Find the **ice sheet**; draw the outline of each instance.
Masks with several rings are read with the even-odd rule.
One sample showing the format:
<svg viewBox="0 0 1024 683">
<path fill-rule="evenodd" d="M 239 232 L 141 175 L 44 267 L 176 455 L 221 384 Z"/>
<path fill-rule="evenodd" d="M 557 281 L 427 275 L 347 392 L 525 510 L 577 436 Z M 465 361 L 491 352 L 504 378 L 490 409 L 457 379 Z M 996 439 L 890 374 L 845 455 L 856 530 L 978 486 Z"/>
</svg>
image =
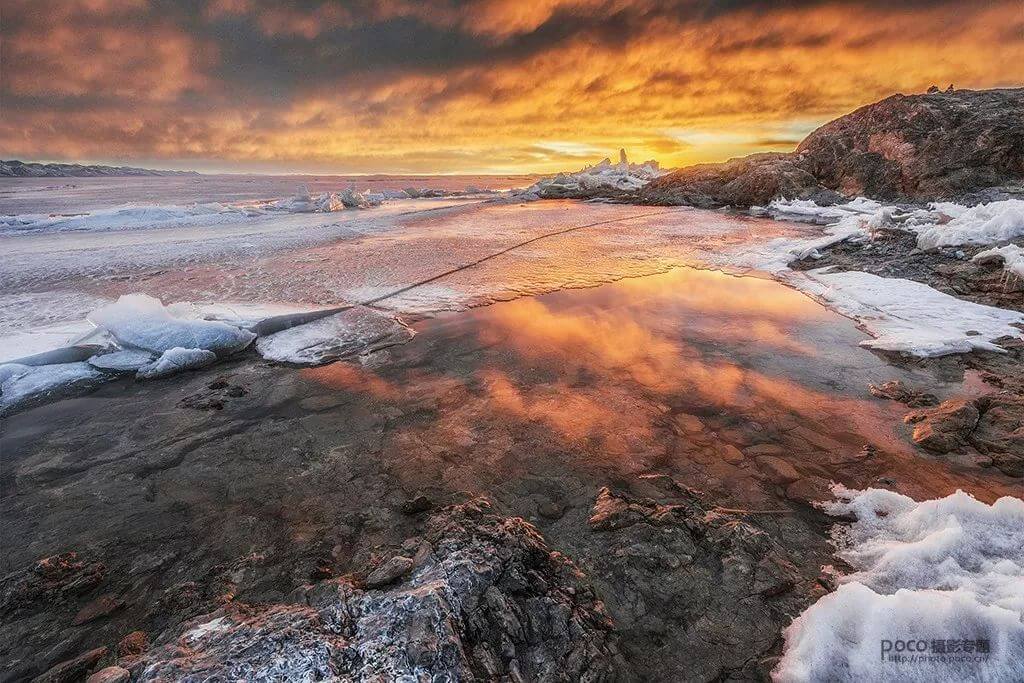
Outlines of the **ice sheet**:
<svg viewBox="0 0 1024 683">
<path fill-rule="evenodd" d="M 818 600 L 787 628 L 784 655 L 773 675 L 779 682 L 843 681 L 1024 680 L 1024 501 L 1006 496 L 989 506 L 960 491 L 945 498 L 920 502 L 887 490 L 851 491 L 837 486 L 839 500 L 826 508 L 834 515 L 856 515 L 856 522 L 836 536 L 837 553 L 855 572 L 842 578 L 840 589 Z M 902 649 L 903 655 L 936 655 L 936 659 L 901 663 L 884 660 L 883 649 L 888 641 L 891 654 L 898 654 L 896 640 L 911 641 L 915 650 Z M 936 651 L 934 641 L 955 641 L 958 659 Z M 983 641 L 989 652 L 978 652 L 978 641 Z M 970 652 L 964 652 L 964 640 L 970 641 Z"/>
<path fill-rule="evenodd" d="M 217 361 L 217 356 L 213 351 L 197 348 L 188 348 L 174 347 L 163 352 L 158 359 L 139 368 L 137 374 L 138 379 L 160 379 L 183 371 L 198 369 L 212 364 Z"/>
<path fill-rule="evenodd" d="M 407 341 L 413 336 L 412 331 L 392 316 L 363 307 L 356 307 L 304 325 L 298 326 L 260 338 L 256 344 L 257 351 L 267 360 L 302 365 L 316 365 L 367 353 Z"/>
<path fill-rule="evenodd" d="M 0 365 L 0 415 L 42 402 L 55 396 L 68 396 L 106 381 L 103 373 L 84 362 L 76 362 L 32 367 L 16 364 Z"/>
</svg>

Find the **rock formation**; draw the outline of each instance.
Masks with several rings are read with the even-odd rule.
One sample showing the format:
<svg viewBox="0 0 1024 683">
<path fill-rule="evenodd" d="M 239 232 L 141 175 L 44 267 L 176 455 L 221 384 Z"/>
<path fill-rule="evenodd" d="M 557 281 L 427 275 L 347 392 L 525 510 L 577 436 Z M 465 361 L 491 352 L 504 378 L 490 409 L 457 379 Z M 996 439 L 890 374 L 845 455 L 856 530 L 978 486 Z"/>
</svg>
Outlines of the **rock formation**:
<svg viewBox="0 0 1024 683">
<path fill-rule="evenodd" d="M 1024 192 L 1024 88 L 977 91 L 960 90 L 911 95 L 894 95 L 825 124 L 806 137 L 793 153 L 758 154 L 721 163 L 687 167 L 653 180 L 639 192 L 640 201 L 653 204 L 686 204 L 704 207 L 759 205 L 779 196 L 791 199 L 837 200 L 841 197 L 865 196 L 890 201 L 967 200 L 974 196 L 994 198 L 1004 191 Z"/>
</svg>

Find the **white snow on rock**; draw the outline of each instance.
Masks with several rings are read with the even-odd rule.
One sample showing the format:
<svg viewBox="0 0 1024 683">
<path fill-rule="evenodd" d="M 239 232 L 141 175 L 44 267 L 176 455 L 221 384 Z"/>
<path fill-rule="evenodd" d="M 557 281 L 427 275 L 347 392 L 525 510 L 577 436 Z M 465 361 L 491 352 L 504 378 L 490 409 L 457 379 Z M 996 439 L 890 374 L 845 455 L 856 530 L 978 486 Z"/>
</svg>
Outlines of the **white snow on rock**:
<svg viewBox="0 0 1024 683">
<path fill-rule="evenodd" d="M 92 356 L 87 361 L 90 365 L 98 369 L 115 373 L 121 373 L 134 372 L 154 361 L 154 355 L 148 352 L 132 350 L 123 350 Z"/>
<path fill-rule="evenodd" d="M 831 308 L 858 321 L 873 338 L 861 342 L 861 346 L 922 357 L 930 357 L 969 352 L 976 349 L 1001 352 L 1002 348 L 990 342 L 1002 336 L 1021 336 L 1022 332 L 1012 323 L 1024 323 L 1024 313 L 987 306 L 959 299 L 914 281 L 896 278 L 885 278 L 858 271 L 829 273 L 825 268 L 804 273 L 792 273 L 785 278 L 788 283 L 828 303 Z"/>
<path fill-rule="evenodd" d="M 105 375 L 85 362 L 75 362 L 51 365 L 31 366 L 9 363 L 0 366 L 0 415 L 35 404 L 55 395 L 64 396 L 71 395 L 81 388 L 91 387 L 105 380 Z"/>
<path fill-rule="evenodd" d="M 220 321 L 211 321 L 189 318 L 193 314 L 190 305 L 173 305 L 166 308 L 159 299 L 142 294 L 131 294 L 120 297 L 117 302 L 102 307 L 89 314 L 88 318 L 97 328 L 110 334 L 121 347 L 160 353 L 178 347 L 189 349 L 205 349 L 222 356 L 237 352 L 250 344 L 257 335 Z"/>
<path fill-rule="evenodd" d="M 952 205 L 954 215 L 950 220 L 916 228 L 918 232 L 918 246 L 923 249 L 931 249 L 939 247 L 965 245 L 984 245 L 993 244 L 1024 236 L 1024 200 L 1011 199 L 983 204 L 969 208 Z M 948 211 L 951 204 L 933 205 Z"/>
<path fill-rule="evenodd" d="M 256 343 L 257 351 L 267 360 L 303 365 L 317 365 L 370 352 L 408 341 L 414 333 L 397 319 L 364 307 L 357 306 L 333 315 L 260 338 Z"/>
<path fill-rule="evenodd" d="M 176 347 L 167 350 L 155 361 L 139 368 L 136 376 L 140 379 L 156 379 L 166 377 L 183 371 L 201 368 L 217 362 L 217 355 L 213 352 L 205 349 Z"/>
<path fill-rule="evenodd" d="M 1024 278 L 1024 248 L 1011 244 L 1000 247 L 996 247 L 979 252 L 972 257 L 972 262 L 983 264 L 988 263 L 1002 263 L 1004 270 L 1017 276 Z"/>
<path fill-rule="evenodd" d="M 887 490 L 852 491 L 836 486 L 838 501 L 825 506 L 832 515 L 855 515 L 856 522 L 835 534 L 837 555 L 855 569 L 853 574 L 839 578 L 842 583 L 836 592 L 824 596 L 797 618 L 785 633 L 785 651 L 772 677 L 778 682 L 847 681 L 923 681 L 947 680 L 1024 681 L 1024 500 L 1005 496 L 989 506 L 960 491 L 944 498 L 919 502 Z M 936 652 L 932 641 L 956 641 L 958 653 Z M 886 658 L 892 654 L 936 656 L 912 662 L 892 662 Z"/>
</svg>

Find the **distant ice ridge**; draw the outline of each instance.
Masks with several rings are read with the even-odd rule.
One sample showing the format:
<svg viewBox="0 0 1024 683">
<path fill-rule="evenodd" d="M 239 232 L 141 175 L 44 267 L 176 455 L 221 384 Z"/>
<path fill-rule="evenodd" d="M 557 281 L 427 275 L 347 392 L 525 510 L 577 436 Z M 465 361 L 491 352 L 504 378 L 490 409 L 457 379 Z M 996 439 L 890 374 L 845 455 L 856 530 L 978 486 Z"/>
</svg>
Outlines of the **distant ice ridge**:
<svg viewBox="0 0 1024 683">
<path fill-rule="evenodd" d="M 1024 500 L 1005 496 L 989 506 L 960 491 L 941 499 L 918 502 L 892 491 L 873 489 L 855 491 L 836 486 L 837 501 L 825 506 L 832 515 L 854 515 L 857 519 L 849 528 L 836 530 L 837 555 L 855 569 L 853 574 L 842 577 L 838 590 L 823 597 L 799 616 L 785 632 L 785 651 L 772 677 L 780 683 L 823 681 L 923 681 L 947 680 L 1024 681 Z M 892 662 L 888 655 L 919 655 L 916 661 Z"/>
<path fill-rule="evenodd" d="M 193 225 L 209 226 L 230 223 L 283 214 L 340 212 L 351 209 L 370 209 L 387 200 L 496 195 L 493 191 L 468 188 L 464 191 L 452 191 L 410 188 L 406 190 L 359 191 L 350 188 L 335 192 L 312 194 L 304 190 L 291 197 L 268 201 L 225 204 L 211 203 L 184 205 L 130 205 L 71 215 L 32 214 L 0 215 L 0 235 L 13 235 L 40 232 L 136 230 L 146 228 L 168 228 Z"/>
<path fill-rule="evenodd" d="M 629 192 L 638 190 L 655 178 L 667 172 L 661 170 L 658 162 L 651 160 L 641 164 L 629 163 L 625 151 L 620 149 L 620 159 L 618 163 L 613 163 L 607 157 L 594 166 L 587 166 L 575 173 L 560 173 L 552 177 L 545 178 L 515 195 L 521 199 L 566 197 L 576 196 L 599 190 L 615 190 Z"/>
</svg>

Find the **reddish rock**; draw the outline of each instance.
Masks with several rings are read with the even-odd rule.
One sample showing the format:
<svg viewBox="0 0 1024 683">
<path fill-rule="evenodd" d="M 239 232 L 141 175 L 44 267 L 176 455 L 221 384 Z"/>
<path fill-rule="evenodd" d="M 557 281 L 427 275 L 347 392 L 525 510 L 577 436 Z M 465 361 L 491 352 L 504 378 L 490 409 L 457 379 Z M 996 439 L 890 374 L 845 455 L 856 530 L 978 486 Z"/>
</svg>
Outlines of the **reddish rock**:
<svg viewBox="0 0 1024 683">
<path fill-rule="evenodd" d="M 118 666 L 109 666 L 91 675 L 86 679 L 86 683 L 127 683 L 130 679 L 130 674 L 128 670 Z"/>
<path fill-rule="evenodd" d="M 109 615 L 123 607 L 124 603 L 110 594 L 106 594 L 99 597 L 82 607 L 76 615 L 73 621 L 73 625 L 81 625 Z"/>
<path fill-rule="evenodd" d="M 833 499 L 830 489 L 830 482 L 820 477 L 812 476 L 793 481 L 786 489 L 786 495 L 787 499 L 801 504 L 808 505 L 819 502 Z"/>
<path fill-rule="evenodd" d="M 32 683 L 68 683 L 82 680 L 86 675 L 109 651 L 105 646 L 89 651 L 72 659 L 64 661 L 52 667 L 44 673 L 34 679 Z"/>
<path fill-rule="evenodd" d="M 130 633 L 123 637 L 117 646 L 116 650 L 118 657 L 126 657 L 138 655 L 148 649 L 149 645 L 149 640 L 145 631 L 138 630 Z"/>
<path fill-rule="evenodd" d="M 915 411 L 905 416 L 905 421 L 910 424 L 916 424 L 912 438 L 915 443 L 925 449 L 938 453 L 946 453 L 966 446 L 968 437 L 978 423 L 979 411 L 973 402 L 960 399 L 951 399 L 934 408 Z"/>
<path fill-rule="evenodd" d="M 762 456 L 777 456 L 785 453 L 786 449 L 776 444 L 759 444 L 746 447 L 742 450 L 747 457 L 755 458 Z"/>
<path fill-rule="evenodd" d="M 745 461 L 744 453 L 734 446 L 730 444 L 720 444 L 717 451 L 725 462 L 733 465 L 737 465 Z"/>
<path fill-rule="evenodd" d="M 786 461 L 774 456 L 763 456 L 756 459 L 757 466 L 773 483 L 783 485 L 788 484 L 802 477 L 793 466 Z"/>
</svg>

